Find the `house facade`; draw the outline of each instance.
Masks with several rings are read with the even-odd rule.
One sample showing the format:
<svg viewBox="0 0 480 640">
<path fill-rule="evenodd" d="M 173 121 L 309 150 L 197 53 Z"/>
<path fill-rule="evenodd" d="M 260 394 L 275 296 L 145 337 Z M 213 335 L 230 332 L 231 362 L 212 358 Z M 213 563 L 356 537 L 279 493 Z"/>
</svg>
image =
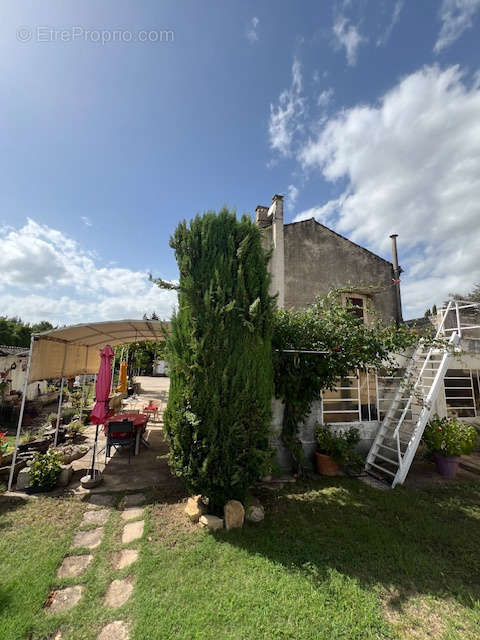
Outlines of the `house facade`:
<svg viewBox="0 0 480 640">
<path fill-rule="evenodd" d="M 350 306 L 358 307 L 358 315 L 368 322 L 368 309 L 372 308 L 384 324 L 402 323 L 402 316 L 399 277 L 401 270 L 398 266 L 395 236 L 393 236 L 393 262 L 388 261 L 331 230 L 313 219 L 287 224 L 283 223 L 283 196 L 274 195 L 271 206 L 257 206 L 256 221 L 261 230 L 265 248 L 270 252 L 271 292 L 276 295 L 279 308 L 302 308 L 312 304 L 318 294 L 325 294 L 333 288 L 338 288 Z M 314 403 L 311 414 L 298 431 L 305 461 L 312 460 L 315 448 L 314 431 L 316 423 L 329 423 L 340 432 L 354 425 L 360 430 L 362 450 L 369 451 L 383 420 L 395 397 L 409 360 L 409 356 L 398 356 L 398 374 L 392 376 L 381 370 L 357 370 L 338 382 L 338 386 L 332 390 L 325 391 L 321 401 Z M 462 324 L 479 327 L 464 331 L 461 340 L 461 351 L 452 355 L 443 381 L 443 385 L 434 402 L 432 412 L 443 416 L 452 411 L 467 421 L 473 421 L 480 416 L 480 316 L 470 309 L 463 309 L 461 314 L 469 313 L 474 316 L 462 320 Z M 273 402 L 272 443 L 277 450 L 277 460 L 281 466 L 288 467 L 291 460 L 280 442 L 284 407 L 276 398 Z M 445 322 L 446 335 L 457 321 L 455 313 L 450 313 Z M 434 332 L 442 322 L 444 312 L 440 309 L 437 317 L 430 319 Z"/>
<path fill-rule="evenodd" d="M 333 288 L 339 289 L 345 301 L 358 309 L 358 315 L 366 317 L 369 308 L 374 310 L 385 324 L 402 321 L 398 276 L 392 263 L 353 242 L 313 219 L 284 224 L 283 213 L 283 196 L 275 195 L 270 206 L 256 206 L 256 221 L 261 230 L 265 248 L 271 252 L 270 271 L 272 276 L 271 291 L 278 295 L 277 303 L 280 308 L 303 308 L 313 303 L 316 296 L 328 293 Z"/>
</svg>

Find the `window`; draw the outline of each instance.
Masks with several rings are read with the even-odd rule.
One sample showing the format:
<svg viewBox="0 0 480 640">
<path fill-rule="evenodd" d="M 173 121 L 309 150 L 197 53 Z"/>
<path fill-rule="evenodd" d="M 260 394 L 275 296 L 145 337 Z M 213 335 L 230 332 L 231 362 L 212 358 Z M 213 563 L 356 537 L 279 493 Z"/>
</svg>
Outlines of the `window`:
<svg viewBox="0 0 480 640">
<path fill-rule="evenodd" d="M 346 300 L 347 306 L 349 307 L 349 311 L 355 315 L 363 321 L 365 317 L 365 299 L 358 297 L 347 297 Z"/>
</svg>

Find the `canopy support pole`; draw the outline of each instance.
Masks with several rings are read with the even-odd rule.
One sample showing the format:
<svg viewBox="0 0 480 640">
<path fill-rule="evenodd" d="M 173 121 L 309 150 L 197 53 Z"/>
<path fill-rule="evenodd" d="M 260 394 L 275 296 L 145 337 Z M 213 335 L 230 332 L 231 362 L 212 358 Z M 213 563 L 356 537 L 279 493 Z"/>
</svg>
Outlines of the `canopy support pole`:
<svg viewBox="0 0 480 640">
<path fill-rule="evenodd" d="M 31 336 L 30 347 L 25 380 L 20 411 L 18 420 L 16 436 L 13 454 L 8 483 L 8 491 L 11 491 L 18 448 L 22 424 L 27 393 L 32 355 L 34 336 Z"/>
<path fill-rule="evenodd" d="M 80 419 L 83 424 L 83 415 L 85 396 L 85 382 L 86 376 L 85 373 L 82 377 L 82 394 L 81 399 L 80 418 Z"/>
<path fill-rule="evenodd" d="M 62 408 L 63 396 L 64 381 L 65 379 L 63 376 L 61 382 L 61 387 L 59 400 L 57 414 L 56 425 L 54 441 L 54 447 L 58 446 L 57 445 L 59 427 L 61 408 Z"/>
</svg>

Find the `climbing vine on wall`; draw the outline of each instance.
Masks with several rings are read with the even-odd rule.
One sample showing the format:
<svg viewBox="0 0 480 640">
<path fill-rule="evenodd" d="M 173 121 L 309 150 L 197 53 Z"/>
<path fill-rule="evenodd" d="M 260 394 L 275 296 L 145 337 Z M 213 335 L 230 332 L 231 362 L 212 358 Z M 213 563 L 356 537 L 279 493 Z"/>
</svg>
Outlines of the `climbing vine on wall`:
<svg viewBox="0 0 480 640">
<path fill-rule="evenodd" d="M 294 469 L 298 471 L 301 466 L 301 447 L 298 438 L 298 429 L 310 413 L 312 403 L 320 399 L 323 390 L 334 387 L 338 379 L 349 375 L 358 368 L 371 367 L 393 367 L 395 354 L 401 353 L 419 341 L 419 335 L 404 327 L 383 326 L 373 312 L 369 310 L 369 321 L 367 325 L 353 313 L 353 308 L 342 304 L 339 290 L 333 290 L 328 295 L 317 298 L 316 303 L 303 310 L 280 310 L 275 314 L 273 337 L 275 395 L 284 401 L 282 441 L 291 454 Z M 322 354 L 297 353 L 301 351 L 326 351 Z"/>
</svg>

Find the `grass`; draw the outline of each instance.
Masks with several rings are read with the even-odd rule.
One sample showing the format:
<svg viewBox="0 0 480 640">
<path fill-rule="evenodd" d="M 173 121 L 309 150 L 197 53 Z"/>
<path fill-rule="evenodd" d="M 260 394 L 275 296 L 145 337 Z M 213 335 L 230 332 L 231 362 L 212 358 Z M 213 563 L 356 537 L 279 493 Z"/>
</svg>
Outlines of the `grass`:
<svg viewBox="0 0 480 640">
<path fill-rule="evenodd" d="M 246 525 L 243 530 L 208 534 L 187 521 L 177 495 L 149 494 L 144 538 L 137 543 L 141 551 L 138 563 L 119 572 L 112 570 L 111 553 L 121 548 L 122 523 L 118 510 L 111 514 L 101 546 L 94 553 L 94 560 L 81 579 L 59 581 L 54 574 L 66 552 L 85 506 L 72 501 L 43 498 L 23 504 L 0 502 L 0 555 L 3 564 L 0 579 L 0 637 L 4 640 L 43 640 L 61 628 L 64 640 L 94 640 L 105 622 L 120 619 L 132 621 L 131 640 L 173 639 L 183 640 L 236 639 L 310 640 L 325 639 L 468 639 L 480 637 L 480 560 L 477 541 L 480 528 L 480 485 L 460 482 L 426 490 L 401 489 L 380 492 L 352 479 L 338 478 L 288 486 L 277 495 L 267 494 L 260 497 L 267 510 L 264 523 Z M 41 609 L 51 589 L 72 584 L 85 584 L 85 596 L 77 607 L 60 616 L 47 616 Z M 133 575 L 137 583 L 130 601 L 118 610 L 105 610 L 102 598 L 111 579 Z"/>
</svg>

